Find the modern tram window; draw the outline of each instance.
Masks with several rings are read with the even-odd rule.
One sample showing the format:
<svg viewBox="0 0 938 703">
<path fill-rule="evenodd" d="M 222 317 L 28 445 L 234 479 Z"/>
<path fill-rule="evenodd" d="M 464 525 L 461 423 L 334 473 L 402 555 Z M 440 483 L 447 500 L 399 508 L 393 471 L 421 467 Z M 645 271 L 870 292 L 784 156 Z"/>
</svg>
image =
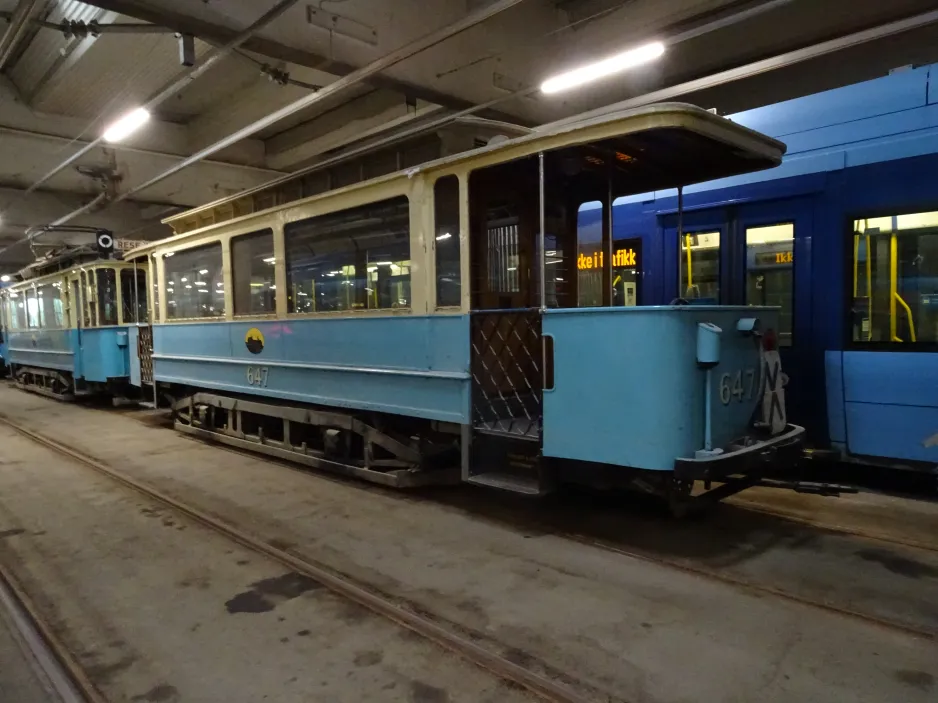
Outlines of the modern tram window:
<svg viewBox="0 0 938 703">
<path fill-rule="evenodd" d="M 604 209 L 600 201 L 592 201 L 580 205 L 577 216 L 577 307 L 594 307 L 603 305 L 603 274 L 604 260 L 602 234 Z"/>
<path fill-rule="evenodd" d="M 434 224 L 436 279 L 436 303 L 437 307 L 461 306 L 460 231 L 460 215 L 459 182 L 456 175 L 439 178 L 434 185 L 434 204 L 435 220 Z"/>
<path fill-rule="evenodd" d="M 182 251 L 170 252 L 164 255 L 165 288 L 167 312 L 167 319 L 184 319 L 224 317 L 225 311 L 223 280 L 222 247 L 220 243 L 213 243 L 208 245 Z"/>
<path fill-rule="evenodd" d="M 858 343 L 891 343 L 906 345 L 914 343 L 938 343 L 938 211 L 854 220 L 853 224 L 852 291 L 852 340 Z"/>
<path fill-rule="evenodd" d="M 276 310 L 275 297 L 276 299 L 274 241 L 272 229 L 235 237 L 231 241 L 232 275 L 232 287 L 235 315 L 253 315 L 274 314 Z M 222 285 L 216 286 L 221 291 Z"/>
<path fill-rule="evenodd" d="M 746 304 L 752 305 L 780 307 L 778 341 L 781 346 L 790 346 L 792 342 L 793 318 L 793 277 L 794 223 L 782 223 L 768 226 L 751 227 L 746 229 Z"/>
<path fill-rule="evenodd" d="M 719 304 L 720 242 L 720 231 L 684 233 L 681 238 L 681 259 L 680 263 L 681 279 L 681 294 L 686 300 L 715 304 Z"/>
<path fill-rule="evenodd" d="M 117 282 L 115 269 L 107 268 L 96 269 L 98 309 L 98 324 L 103 326 L 118 325 L 117 291 Z"/>
<path fill-rule="evenodd" d="M 288 312 L 303 313 L 401 308 L 409 308 L 411 303 L 409 202 L 405 195 L 291 223 L 284 228 L 288 292 Z"/>
<path fill-rule="evenodd" d="M 123 269 L 120 273 L 123 320 L 124 324 L 146 322 L 148 318 L 146 274 L 142 269 Z"/>
</svg>

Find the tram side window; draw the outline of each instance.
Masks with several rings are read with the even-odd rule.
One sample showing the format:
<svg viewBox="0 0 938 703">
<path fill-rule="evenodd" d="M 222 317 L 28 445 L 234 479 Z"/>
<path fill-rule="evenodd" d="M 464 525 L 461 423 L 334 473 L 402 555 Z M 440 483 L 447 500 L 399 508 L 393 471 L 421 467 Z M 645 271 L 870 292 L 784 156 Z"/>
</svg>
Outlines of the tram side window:
<svg viewBox="0 0 938 703">
<path fill-rule="evenodd" d="M 222 259 L 222 248 L 220 242 L 164 255 L 167 319 L 179 319 L 223 317 L 225 312 Z"/>
<path fill-rule="evenodd" d="M 160 297 L 159 284 L 157 279 L 158 263 L 154 254 L 154 260 L 151 269 L 153 276 L 152 286 L 153 294 L 153 319 L 156 323 L 160 321 L 160 309 L 159 304 Z"/>
<path fill-rule="evenodd" d="M 681 238 L 681 295 L 688 300 L 708 304 L 718 304 L 720 299 L 719 290 L 720 260 L 720 231 L 706 232 L 684 233 Z"/>
<path fill-rule="evenodd" d="M 148 318 L 146 276 L 143 270 L 125 269 L 120 272 L 123 320 L 124 324 L 146 322 Z"/>
<path fill-rule="evenodd" d="M 262 231 L 233 238 L 231 242 L 234 315 L 253 315 L 272 314 L 276 312 L 276 299 L 274 242 L 272 230 L 268 229 Z M 217 288 L 221 290 L 220 284 Z"/>
<path fill-rule="evenodd" d="M 407 308 L 411 305 L 409 203 L 406 195 L 291 223 L 284 228 L 288 293 L 288 312 L 301 313 Z"/>
<path fill-rule="evenodd" d="M 84 304 L 83 310 L 84 326 L 87 327 L 96 326 L 97 322 L 96 298 L 95 285 L 95 272 L 91 270 L 89 271 L 82 271 L 80 275 L 82 284 Z"/>
<path fill-rule="evenodd" d="M 436 289 L 437 307 L 461 306 L 460 232 L 459 177 L 452 175 L 437 179 L 434 188 Z"/>
<path fill-rule="evenodd" d="M 592 201 L 581 204 L 577 216 L 577 307 L 594 307 L 603 305 L 603 269 L 606 263 L 604 259 L 602 236 L 604 207 L 600 201 Z"/>
<path fill-rule="evenodd" d="M 11 329 L 27 329 L 28 327 L 25 290 L 19 292 L 10 292 L 10 299 L 11 313 L 9 318 L 9 322 Z"/>
<path fill-rule="evenodd" d="M 780 307 L 778 341 L 781 346 L 790 346 L 792 342 L 793 320 L 793 278 L 794 225 L 789 223 L 746 228 L 746 304 L 751 305 Z"/>
<path fill-rule="evenodd" d="M 36 289 L 30 288 L 25 291 L 26 299 L 27 320 L 29 328 L 41 328 L 41 316 L 39 302 Z"/>
<path fill-rule="evenodd" d="M 96 269 L 98 308 L 98 324 L 102 326 L 118 325 L 117 293 L 116 272 L 109 268 Z"/>
<path fill-rule="evenodd" d="M 938 211 L 854 220 L 852 241 L 853 253 L 852 279 L 853 287 L 851 314 L 852 340 L 858 343 L 893 343 L 897 345 L 938 342 Z"/>
<path fill-rule="evenodd" d="M 64 312 L 61 295 L 60 282 L 55 284 L 39 286 L 37 289 L 37 298 L 40 326 L 45 329 L 56 329 L 64 327 Z"/>
</svg>

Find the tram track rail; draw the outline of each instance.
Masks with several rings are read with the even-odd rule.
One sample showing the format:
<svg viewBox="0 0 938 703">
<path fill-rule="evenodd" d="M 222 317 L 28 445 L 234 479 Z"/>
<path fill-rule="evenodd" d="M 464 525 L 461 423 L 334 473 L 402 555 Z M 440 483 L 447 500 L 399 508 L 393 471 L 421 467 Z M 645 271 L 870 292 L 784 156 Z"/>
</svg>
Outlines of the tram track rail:
<svg viewBox="0 0 938 703">
<path fill-rule="evenodd" d="M 770 596 L 791 603 L 926 641 L 938 641 L 938 630 L 914 625 L 900 620 L 873 614 L 820 599 L 799 594 L 770 584 L 762 583 L 716 568 L 694 563 L 687 559 L 667 557 L 642 548 L 626 547 L 596 536 L 560 528 L 540 518 L 525 518 L 522 526 L 536 529 L 552 536 L 629 558 L 664 567 L 719 583 L 759 597 Z M 0 414 L 0 421 L 36 441 L 101 470 L 106 474 L 148 495 L 159 495 L 161 500 L 172 507 L 176 507 L 174 499 L 108 467 L 101 461 L 85 455 L 18 424 Z M 747 504 L 745 509 L 826 531 L 930 551 L 938 551 L 930 546 L 866 533 L 846 528 L 839 530 L 823 522 L 800 519 L 787 513 L 761 509 L 760 505 L 752 508 Z M 317 480 L 327 480 L 339 483 L 348 483 L 344 479 L 294 465 L 284 460 L 266 458 L 268 462 Z M 270 546 L 260 540 L 248 537 L 262 545 L 262 552 L 269 550 L 276 554 L 275 558 L 291 568 L 299 570 L 294 564 L 302 565 L 304 560 Z M 415 500 L 403 494 L 396 494 L 382 487 L 363 484 L 361 490 L 375 490 L 399 499 Z M 254 457 L 250 452 L 221 445 L 212 445 L 233 453 Z M 201 522 L 202 511 L 184 506 L 181 511 L 193 510 L 191 517 Z M 222 522 L 211 516 L 205 515 L 207 520 Z M 391 604 L 396 612 L 402 612 L 397 604 Z M 324 571 L 331 578 L 336 578 L 332 572 Z M 559 698 L 547 698 L 547 700 L 567 700 Z M 315 574 L 308 575 L 319 580 Z"/>
<path fill-rule="evenodd" d="M 57 636 L 54 630 L 45 620 L 25 589 L 9 568 L 0 559 L 0 606 L 6 607 L 14 621 L 20 635 L 58 699 L 65 703 L 107 703 L 107 701 L 94 685 L 65 643 Z"/>
<path fill-rule="evenodd" d="M 598 700 L 610 700 L 607 695 L 596 692 L 596 698 L 581 694 L 570 686 L 519 664 L 474 641 L 470 635 L 461 634 L 444 626 L 434 619 L 404 607 L 399 603 L 348 579 L 309 559 L 297 556 L 196 507 L 192 506 L 140 481 L 112 468 L 105 463 L 24 426 L 0 413 L 0 422 L 24 437 L 104 476 L 129 489 L 169 508 L 235 543 L 316 581 L 335 594 L 364 607 L 375 614 L 389 620 L 473 664 L 506 683 L 525 690 L 542 700 L 554 703 L 591 703 Z M 87 682 L 94 697 L 88 697 L 88 703 L 106 703 L 65 649 L 61 649 L 70 670 Z M 551 672 L 557 678 L 572 679 L 562 672 Z M 54 640 L 54 635 L 48 625 L 43 625 L 43 630 Z"/>
</svg>

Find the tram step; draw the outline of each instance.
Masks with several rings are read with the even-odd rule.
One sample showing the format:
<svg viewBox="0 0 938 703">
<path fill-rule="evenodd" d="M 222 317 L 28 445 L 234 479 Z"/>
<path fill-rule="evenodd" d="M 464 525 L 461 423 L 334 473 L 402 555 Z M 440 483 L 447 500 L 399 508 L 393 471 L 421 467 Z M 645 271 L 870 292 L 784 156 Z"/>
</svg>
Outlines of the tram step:
<svg viewBox="0 0 938 703">
<path fill-rule="evenodd" d="M 500 473 L 475 474 L 466 480 L 470 483 L 528 495 L 543 495 L 546 491 L 542 487 L 538 479 Z"/>
</svg>

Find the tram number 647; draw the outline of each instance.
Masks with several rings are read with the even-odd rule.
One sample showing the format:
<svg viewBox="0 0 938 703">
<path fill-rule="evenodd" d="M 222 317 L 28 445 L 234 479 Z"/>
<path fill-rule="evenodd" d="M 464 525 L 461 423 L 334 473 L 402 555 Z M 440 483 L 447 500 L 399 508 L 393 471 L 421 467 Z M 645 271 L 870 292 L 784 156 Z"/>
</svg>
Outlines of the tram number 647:
<svg viewBox="0 0 938 703">
<path fill-rule="evenodd" d="M 738 402 L 742 402 L 745 395 L 745 400 L 751 400 L 753 396 L 755 376 L 755 372 L 752 368 L 745 371 L 736 371 L 735 374 L 731 373 L 724 373 L 721 378 L 719 388 L 721 402 L 726 406 L 734 399 Z"/>
<path fill-rule="evenodd" d="M 256 367 L 248 366 L 246 371 L 247 383 L 250 385 L 258 387 L 267 387 L 269 370 L 268 367 Z"/>
</svg>

